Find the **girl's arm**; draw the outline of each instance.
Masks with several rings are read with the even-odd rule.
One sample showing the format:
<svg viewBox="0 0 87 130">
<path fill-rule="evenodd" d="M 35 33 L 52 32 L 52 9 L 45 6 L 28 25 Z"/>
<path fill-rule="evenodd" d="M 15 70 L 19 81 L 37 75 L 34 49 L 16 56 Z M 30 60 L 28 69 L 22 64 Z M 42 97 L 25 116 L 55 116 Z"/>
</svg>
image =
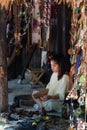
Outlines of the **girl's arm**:
<svg viewBox="0 0 87 130">
<path fill-rule="evenodd" d="M 51 95 L 53 96 L 48 95 L 48 99 L 59 99 L 59 95 L 57 94 L 55 95 Z"/>
<path fill-rule="evenodd" d="M 39 98 L 43 101 L 46 101 L 50 99 L 59 99 L 59 95 L 58 94 L 56 95 L 51 95 L 53 96 L 47 95 L 45 95 Z"/>
<path fill-rule="evenodd" d="M 59 99 L 59 95 L 57 94 L 58 95 L 54 95 L 50 98 L 55 99 Z"/>
<path fill-rule="evenodd" d="M 44 89 L 32 95 L 36 98 L 39 98 L 45 95 L 47 95 L 48 91 L 48 89 Z"/>
</svg>

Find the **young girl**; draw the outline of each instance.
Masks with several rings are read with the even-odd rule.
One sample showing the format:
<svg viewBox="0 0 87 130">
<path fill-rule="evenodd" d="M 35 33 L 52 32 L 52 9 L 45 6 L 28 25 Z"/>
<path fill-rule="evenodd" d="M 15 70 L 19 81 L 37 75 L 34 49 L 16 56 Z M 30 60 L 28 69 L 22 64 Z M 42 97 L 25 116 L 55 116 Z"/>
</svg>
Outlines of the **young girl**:
<svg viewBox="0 0 87 130">
<path fill-rule="evenodd" d="M 68 84 L 69 80 L 69 76 L 66 73 L 66 67 L 65 69 L 66 64 L 63 56 L 59 55 L 55 55 L 51 60 L 51 68 L 53 72 L 49 82 L 44 90 L 39 91 L 41 92 L 33 93 L 32 96 L 33 99 L 39 106 L 42 113 L 45 109 L 45 111 L 49 111 L 53 110 L 59 112 L 57 113 L 61 113 L 63 102 L 64 102 L 65 94 Z"/>
</svg>

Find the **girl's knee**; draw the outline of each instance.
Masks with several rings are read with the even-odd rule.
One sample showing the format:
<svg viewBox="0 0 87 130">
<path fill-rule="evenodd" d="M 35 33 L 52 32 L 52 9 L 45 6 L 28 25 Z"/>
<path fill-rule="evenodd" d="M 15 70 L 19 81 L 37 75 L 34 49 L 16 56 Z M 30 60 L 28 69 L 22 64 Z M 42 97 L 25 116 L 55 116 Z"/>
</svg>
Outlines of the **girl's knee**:
<svg viewBox="0 0 87 130">
<path fill-rule="evenodd" d="M 34 93 L 31 94 L 33 95 L 31 95 L 34 100 L 35 98 Z"/>
<path fill-rule="evenodd" d="M 53 109 L 53 105 L 52 102 L 50 102 L 45 105 L 44 106 L 46 111 L 51 111 Z"/>
</svg>

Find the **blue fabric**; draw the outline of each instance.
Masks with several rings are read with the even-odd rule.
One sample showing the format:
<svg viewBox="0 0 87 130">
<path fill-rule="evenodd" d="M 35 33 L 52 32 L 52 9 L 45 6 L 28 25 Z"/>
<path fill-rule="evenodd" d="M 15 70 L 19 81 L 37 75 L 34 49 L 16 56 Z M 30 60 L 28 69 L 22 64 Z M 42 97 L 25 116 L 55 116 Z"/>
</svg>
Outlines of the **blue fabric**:
<svg viewBox="0 0 87 130">
<path fill-rule="evenodd" d="M 76 65 L 76 74 L 78 71 L 78 69 L 80 65 L 82 54 L 83 53 L 80 53 L 77 58 Z"/>
</svg>

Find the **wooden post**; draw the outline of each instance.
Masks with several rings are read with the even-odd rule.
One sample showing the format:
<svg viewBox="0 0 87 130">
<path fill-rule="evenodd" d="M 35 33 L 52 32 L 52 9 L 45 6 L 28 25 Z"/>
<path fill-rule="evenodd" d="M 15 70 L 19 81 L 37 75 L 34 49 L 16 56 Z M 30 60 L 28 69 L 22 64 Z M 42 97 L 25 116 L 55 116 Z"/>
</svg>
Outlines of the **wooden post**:
<svg viewBox="0 0 87 130">
<path fill-rule="evenodd" d="M 6 40 L 5 35 L 6 37 L 5 33 L 6 25 L 6 21 L 5 8 L 0 5 L 0 112 L 4 111 L 8 109 L 7 106 L 8 108 L 8 94 L 7 79 L 7 69 L 6 65 L 7 67 L 6 62 L 6 47 L 5 49 L 6 45 Z"/>
</svg>

